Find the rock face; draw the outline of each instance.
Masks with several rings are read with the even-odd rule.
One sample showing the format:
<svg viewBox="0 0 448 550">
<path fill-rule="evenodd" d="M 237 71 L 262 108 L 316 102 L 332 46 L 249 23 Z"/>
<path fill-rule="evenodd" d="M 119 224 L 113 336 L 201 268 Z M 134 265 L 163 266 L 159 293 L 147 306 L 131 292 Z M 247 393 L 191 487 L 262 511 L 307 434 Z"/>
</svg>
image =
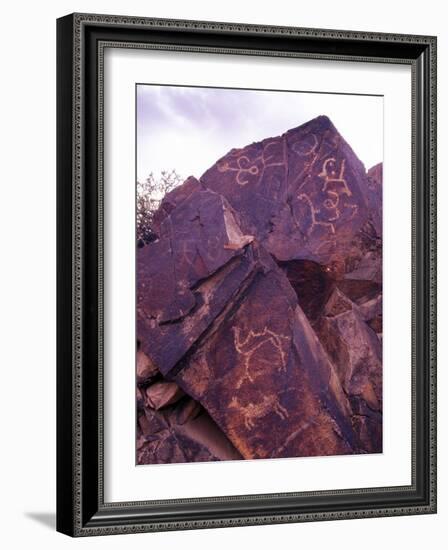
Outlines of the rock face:
<svg viewBox="0 0 448 550">
<path fill-rule="evenodd" d="M 352 302 L 336 287 L 327 303 L 323 314 L 320 318 L 316 328 L 317 333 L 335 367 L 345 395 L 347 395 L 352 409 L 352 420 L 361 440 L 361 445 L 366 451 L 375 452 L 375 444 L 382 440 L 382 383 L 381 344 L 376 334 L 365 321 L 373 312 L 374 307 L 369 306 L 363 309 Z"/>
<path fill-rule="evenodd" d="M 202 176 L 201 180 L 206 187 L 222 194 L 241 216 L 242 230 L 255 236 L 278 261 L 285 261 L 294 259 L 311 260 L 324 265 L 345 260 L 352 238 L 367 219 L 369 202 L 368 180 L 364 167 L 327 117 L 321 116 L 277 138 L 271 138 L 238 150 L 233 150 L 221 159 Z"/>
<path fill-rule="evenodd" d="M 137 434 L 137 463 L 141 464 L 212 461 L 242 459 L 240 455 L 202 407 L 191 399 L 184 398 L 180 403 L 157 411 L 148 406 L 140 409 L 138 417 Z"/>
<path fill-rule="evenodd" d="M 260 268 L 251 247 L 245 246 L 253 240 L 252 236 L 243 235 L 236 220 L 236 215 L 224 197 L 214 192 L 203 188 L 198 185 L 197 191 L 188 196 L 161 222 L 158 240 L 139 250 L 137 264 L 137 303 L 138 335 L 142 348 L 165 376 L 171 371 L 219 314 L 232 297 L 239 293 Z"/>
<path fill-rule="evenodd" d="M 382 451 L 382 165 L 367 171 L 327 117 L 321 116 L 283 135 L 231 151 L 208 170 L 199 180 L 191 177 L 165 197 L 154 217 L 153 229 L 159 239 L 137 250 L 137 333 L 138 339 L 137 376 L 138 392 L 137 463 L 151 463 L 334 455 Z"/>
<path fill-rule="evenodd" d="M 261 269 L 244 291 L 244 300 L 230 301 L 215 323 L 213 329 L 201 339 L 201 343 L 180 367 L 175 379 L 185 391 L 204 406 L 245 459 L 352 453 L 357 447 L 355 435 L 347 417 L 349 406 L 333 367 L 298 303 L 296 295 L 283 272 L 276 265 L 268 253 L 261 248 L 257 253 Z"/>
</svg>

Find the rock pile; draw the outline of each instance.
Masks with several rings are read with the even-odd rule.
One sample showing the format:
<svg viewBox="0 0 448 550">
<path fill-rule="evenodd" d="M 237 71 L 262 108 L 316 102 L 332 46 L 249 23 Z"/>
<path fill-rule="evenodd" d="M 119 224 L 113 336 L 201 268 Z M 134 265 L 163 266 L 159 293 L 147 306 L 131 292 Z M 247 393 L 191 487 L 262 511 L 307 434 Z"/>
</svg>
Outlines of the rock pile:
<svg viewBox="0 0 448 550">
<path fill-rule="evenodd" d="M 194 461 L 290 457 L 382 452 L 382 165 L 367 171 L 327 117 L 321 116 L 282 135 L 231 151 L 212 166 L 199 180 L 191 177 L 165 197 L 155 215 L 153 229 L 159 238 L 137 251 L 137 332 L 139 349 L 137 359 L 137 460 L 139 464 Z"/>
</svg>

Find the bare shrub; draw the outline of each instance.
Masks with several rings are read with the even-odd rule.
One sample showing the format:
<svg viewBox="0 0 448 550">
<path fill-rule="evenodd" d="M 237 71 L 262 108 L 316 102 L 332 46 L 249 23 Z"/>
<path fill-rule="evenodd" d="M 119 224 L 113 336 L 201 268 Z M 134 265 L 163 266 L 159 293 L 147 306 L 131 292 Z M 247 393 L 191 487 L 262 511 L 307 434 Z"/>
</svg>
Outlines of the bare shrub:
<svg viewBox="0 0 448 550">
<path fill-rule="evenodd" d="M 138 247 L 141 247 L 150 242 L 154 241 L 157 237 L 152 228 L 153 217 L 161 202 L 164 196 L 182 182 L 182 177 L 174 170 L 169 171 L 162 171 L 158 178 L 152 172 L 145 181 L 141 182 L 137 181 L 136 216 L 136 233 Z"/>
</svg>

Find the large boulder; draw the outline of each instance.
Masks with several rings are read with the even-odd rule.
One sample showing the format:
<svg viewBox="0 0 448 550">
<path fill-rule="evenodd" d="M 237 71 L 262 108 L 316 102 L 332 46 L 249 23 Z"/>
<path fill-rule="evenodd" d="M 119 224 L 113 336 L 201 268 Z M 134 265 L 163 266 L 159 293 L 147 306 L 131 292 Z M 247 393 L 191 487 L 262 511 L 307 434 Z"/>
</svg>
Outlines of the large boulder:
<svg viewBox="0 0 448 550">
<path fill-rule="evenodd" d="M 246 251 L 246 246 L 253 238 L 242 234 L 237 223 L 235 214 L 225 198 L 209 190 L 200 189 L 188 197 L 164 219 L 160 226 L 158 239 L 137 251 L 137 333 L 142 350 L 165 376 L 191 347 L 233 296 L 244 289 L 245 281 L 254 276 L 259 267 L 251 249 Z"/>
<path fill-rule="evenodd" d="M 366 221 L 368 214 L 369 194 L 367 177 L 364 166 L 327 117 L 321 116 L 280 136 L 249 145 L 241 149 L 234 149 L 215 163 L 200 179 L 202 184 L 224 196 L 239 214 L 244 232 L 255 235 L 278 261 L 303 259 L 328 264 L 343 262 L 350 249 L 350 244 L 354 236 Z"/>
<path fill-rule="evenodd" d="M 173 377 L 183 390 L 202 404 L 245 459 L 262 458 L 344 454 L 356 452 L 358 445 L 350 420 L 350 407 L 333 367 L 309 322 L 298 304 L 296 295 L 287 278 L 267 253 L 261 249 L 259 255 L 264 267 L 251 282 L 244 294 L 244 298 L 228 304 L 221 316 L 220 323 L 203 336 L 193 352 L 179 366 Z"/>
</svg>

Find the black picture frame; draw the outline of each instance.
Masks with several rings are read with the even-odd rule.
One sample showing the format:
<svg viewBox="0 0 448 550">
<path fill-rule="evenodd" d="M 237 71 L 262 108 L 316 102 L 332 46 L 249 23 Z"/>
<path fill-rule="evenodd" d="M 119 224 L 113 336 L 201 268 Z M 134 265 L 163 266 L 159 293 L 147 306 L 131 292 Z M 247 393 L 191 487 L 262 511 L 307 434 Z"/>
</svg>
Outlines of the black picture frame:
<svg viewBox="0 0 448 550">
<path fill-rule="evenodd" d="M 70 536 L 82 536 L 169 530 L 434 513 L 436 509 L 436 37 L 222 23 L 86 14 L 72 14 L 57 20 L 57 320 L 57 530 Z M 103 194 L 101 174 L 102 150 L 102 47 L 111 42 L 132 48 L 142 44 L 171 49 L 259 54 L 386 63 L 404 63 L 412 66 L 412 96 L 413 158 L 412 162 L 413 222 L 413 309 L 412 456 L 413 471 L 411 486 L 300 493 L 290 493 L 190 499 L 158 502 L 104 503 L 102 472 L 103 449 L 102 442 L 103 366 L 102 360 Z"/>
</svg>

